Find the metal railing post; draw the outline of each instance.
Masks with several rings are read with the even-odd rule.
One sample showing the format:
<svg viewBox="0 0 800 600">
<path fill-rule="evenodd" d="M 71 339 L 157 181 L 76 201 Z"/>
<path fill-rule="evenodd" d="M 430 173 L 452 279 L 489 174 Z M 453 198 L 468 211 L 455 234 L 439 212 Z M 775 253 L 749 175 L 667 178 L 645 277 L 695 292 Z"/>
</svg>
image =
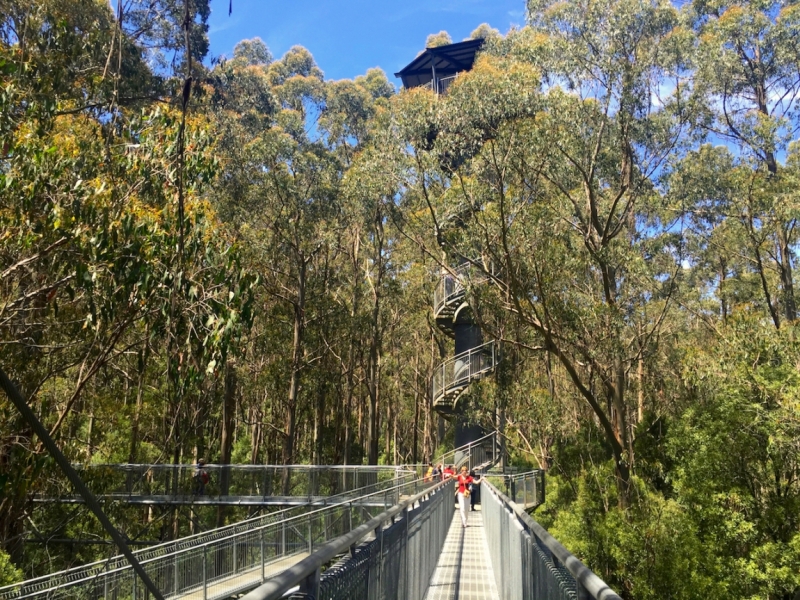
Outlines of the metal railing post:
<svg viewBox="0 0 800 600">
<path fill-rule="evenodd" d="M 178 569 L 178 555 L 176 554 L 174 558 L 173 565 L 174 574 L 173 581 L 173 594 L 177 596 L 179 583 L 178 582 L 179 578 Z"/>
<path fill-rule="evenodd" d="M 237 540 L 237 536 L 232 536 L 232 540 L 233 548 L 232 553 L 233 573 L 234 575 L 238 572 L 237 547 L 238 545 Z"/>
<path fill-rule="evenodd" d="M 261 582 L 263 583 L 265 580 L 265 542 L 264 538 L 265 536 L 265 532 L 263 528 L 260 537 L 260 546 L 261 568 Z"/>
<path fill-rule="evenodd" d="M 284 522 L 282 523 L 281 534 L 281 556 L 284 556 L 286 553 L 286 523 Z"/>
<path fill-rule="evenodd" d="M 404 595 L 407 599 L 411 597 L 410 591 L 411 589 L 409 577 L 410 569 L 409 570 L 410 554 L 409 541 L 410 537 L 409 524 L 409 512 L 408 508 L 404 511 L 405 529 L 405 544 L 404 548 L 405 568 L 405 586 Z M 409 508 L 413 509 L 413 505 Z"/>
<path fill-rule="evenodd" d="M 313 549 L 312 526 L 312 518 L 308 518 L 308 550 L 309 554 L 313 554 Z"/>
<path fill-rule="evenodd" d="M 202 576 L 202 596 L 203 600 L 207 600 L 207 546 L 203 545 L 203 550 Z"/>
<path fill-rule="evenodd" d="M 319 596 L 320 582 L 320 569 L 318 568 L 301 582 L 299 592 L 306 595 L 310 598 L 316 598 Z"/>
<path fill-rule="evenodd" d="M 376 530 L 376 536 L 380 535 L 379 545 L 378 582 L 378 591 L 379 597 L 383 595 L 381 593 L 383 586 L 383 566 L 384 558 L 383 554 L 384 542 L 384 538 L 382 528 L 380 524 Z"/>
</svg>

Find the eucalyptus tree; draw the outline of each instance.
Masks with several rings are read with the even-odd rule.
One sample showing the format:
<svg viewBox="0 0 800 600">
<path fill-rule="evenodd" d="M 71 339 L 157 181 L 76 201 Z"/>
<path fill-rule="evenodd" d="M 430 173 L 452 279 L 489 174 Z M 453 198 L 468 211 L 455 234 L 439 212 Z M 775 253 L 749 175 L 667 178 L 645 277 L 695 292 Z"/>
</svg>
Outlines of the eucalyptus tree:
<svg viewBox="0 0 800 600">
<path fill-rule="evenodd" d="M 66 453 L 76 460 L 90 458 L 99 446 L 112 455 L 114 428 L 93 428 L 95 415 L 115 423 L 131 417 L 127 390 L 142 386 L 142 373 L 159 380 L 164 374 L 144 367 L 151 349 L 163 361 L 162 342 L 170 342 L 177 356 L 170 389 L 177 396 L 201 389 L 204 374 L 225 356 L 246 314 L 247 277 L 240 271 L 232 241 L 220 233 L 214 212 L 199 197 L 200 189 L 214 174 L 204 119 L 189 120 L 186 128 L 185 170 L 193 183 L 185 190 L 186 218 L 180 223 L 176 209 L 175 161 L 180 120 L 171 106 L 147 107 L 141 99 L 130 109 L 119 90 L 153 94 L 152 76 L 143 59 L 143 49 L 125 37 L 119 62 L 113 69 L 106 64 L 118 32 L 109 7 L 101 2 L 41 2 L 24 9 L 3 4 L 1 52 L 5 73 L 2 107 L 0 220 L 4 234 L 0 240 L 0 328 L 5 366 L 53 435 L 60 437 Z M 0 502 L 3 542 L 18 550 L 27 494 L 41 484 L 42 448 L 3 400 L 3 480 L 10 482 Z M 185 239 L 185 251 L 178 257 L 175 251 L 179 236 Z M 124 440 L 125 456 L 136 440 Z M 172 402 L 171 411 L 180 412 L 179 403 Z M 88 430 L 85 442 L 79 433 L 85 426 Z"/>
<path fill-rule="evenodd" d="M 765 180 L 765 173 L 753 170 L 747 162 L 740 161 L 724 146 L 704 146 L 687 154 L 670 167 L 668 177 L 668 204 L 673 213 L 683 215 L 687 265 L 687 290 L 694 290 L 694 299 L 685 307 L 712 329 L 717 329 L 719 319 L 725 324 L 733 313 L 743 310 L 754 310 L 759 314 L 768 315 L 775 326 L 779 326 L 782 319 L 773 292 L 781 285 L 778 272 L 770 267 L 774 244 L 773 232 L 757 225 L 754 208 L 770 203 L 773 189 Z M 709 301 L 716 301 L 717 307 L 709 306 Z"/>
<path fill-rule="evenodd" d="M 793 1 L 752 2 L 748 1 L 716 2 L 697 2 L 691 4 L 698 43 L 697 84 L 707 98 L 708 113 L 704 126 L 709 133 L 736 148 L 739 159 L 763 175 L 755 176 L 760 197 L 734 206 L 736 215 L 746 227 L 751 240 L 763 239 L 769 243 L 762 256 L 751 255 L 759 271 L 776 270 L 779 276 L 779 285 L 763 287 L 775 328 L 780 327 L 782 320 L 793 321 L 797 315 L 793 276 L 798 207 L 794 197 L 781 181 L 781 158 L 787 150 L 787 145 L 800 131 L 799 109 L 800 79 L 800 11 Z"/>
<path fill-rule="evenodd" d="M 338 211 L 336 203 L 337 167 L 335 159 L 320 141 L 309 138 L 308 130 L 310 119 L 315 117 L 324 96 L 324 85 L 321 72 L 306 49 L 295 47 L 279 60 L 269 65 L 265 75 L 279 108 L 271 125 L 252 142 L 251 170 L 249 176 L 259 182 L 248 189 L 252 217 L 244 234 L 253 247 L 263 253 L 264 260 L 261 265 L 265 290 L 287 308 L 292 330 L 290 358 L 288 366 L 289 380 L 286 393 L 284 442 L 282 459 L 285 464 L 291 464 L 295 457 L 297 415 L 301 378 L 307 362 L 305 335 L 309 317 L 307 303 L 315 281 L 313 275 L 314 259 L 332 242 L 329 224 L 335 220 Z"/>
<path fill-rule="evenodd" d="M 386 101 L 394 91 L 382 71 L 370 70 L 366 75 L 351 82 L 335 82 L 330 85 L 326 101 L 326 110 L 321 123 L 347 171 L 343 189 L 343 217 L 349 225 L 343 235 L 344 245 L 352 266 L 352 317 L 362 310 L 369 312 L 359 317 L 367 331 L 354 328 L 348 352 L 355 359 L 356 345 L 363 345 L 364 364 L 363 369 L 367 398 L 367 464 L 377 464 L 379 455 L 380 425 L 379 409 L 382 403 L 384 339 L 387 328 L 385 302 L 393 279 L 392 236 L 387 230 L 388 211 L 396 190 L 396 180 L 383 176 L 388 166 L 386 155 L 376 153 L 373 138 L 384 130 L 375 124 L 387 118 Z M 392 421 L 393 402 L 387 401 L 387 429 Z M 348 381 L 347 394 L 351 393 L 352 383 Z M 356 366 L 351 360 L 349 369 Z"/>
<path fill-rule="evenodd" d="M 626 504 L 630 490 L 633 410 L 628 399 L 631 371 L 657 335 L 669 308 L 683 249 L 667 234 L 670 225 L 655 218 L 659 195 L 653 184 L 687 128 L 687 63 L 692 37 L 682 25 L 681 15 L 669 2 L 609 1 L 601 2 L 529 2 L 530 27 L 491 44 L 472 72 L 461 76 L 443 98 L 420 92 L 408 94 L 401 109 L 405 138 L 415 145 L 412 206 L 427 207 L 437 242 L 476 267 L 493 264 L 500 274 L 478 301 L 501 306 L 536 335 L 524 345 L 552 356 L 563 368 L 575 392 L 599 424 L 614 455 L 620 503 Z"/>
</svg>

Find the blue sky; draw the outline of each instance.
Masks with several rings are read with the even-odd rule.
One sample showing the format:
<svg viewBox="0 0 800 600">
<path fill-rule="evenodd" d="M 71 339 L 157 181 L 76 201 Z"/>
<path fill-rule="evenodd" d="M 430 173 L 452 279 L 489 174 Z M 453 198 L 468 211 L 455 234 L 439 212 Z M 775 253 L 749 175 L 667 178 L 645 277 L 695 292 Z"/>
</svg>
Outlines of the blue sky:
<svg viewBox="0 0 800 600">
<path fill-rule="evenodd" d="M 354 78 L 372 67 L 381 67 L 397 87 L 401 84 L 393 75 L 414 58 L 423 47 L 428 34 L 447 30 L 455 42 L 464 39 L 480 24 L 485 22 L 505 33 L 514 25 L 524 25 L 524 0 L 325 0 L 233 0 L 233 14 L 228 17 L 228 0 L 211 0 L 212 13 L 209 22 L 210 54 L 231 56 L 233 48 L 238 41 L 258 36 L 262 38 L 275 57 L 279 57 L 294 45 L 302 45 L 310 50 L 328 79 Z"/>
</svg>

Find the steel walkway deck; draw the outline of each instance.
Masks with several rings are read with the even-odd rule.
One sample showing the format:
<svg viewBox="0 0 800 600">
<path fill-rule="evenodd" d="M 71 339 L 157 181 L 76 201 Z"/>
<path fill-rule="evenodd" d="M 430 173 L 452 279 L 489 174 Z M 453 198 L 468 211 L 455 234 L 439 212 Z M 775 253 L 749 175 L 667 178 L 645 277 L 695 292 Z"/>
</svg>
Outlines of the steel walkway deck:
<svg viewBox="0 0 800 600">
<path fill-rule="evenodd" d="M 478 510 L 469 513 L 467 529 L 462 527 L 459 510 L 455 512 L 451 526 L 426 596 L 426 600 L 499 600 L 495 579 L 485 534 L 482 511 Z"/>
<path fill-rule="evenodd" d="M 261 568 L 254 568 L 208 585 L 205 590 L 201 587 L 192 591 L 176 595 L 170 596 L 170 600 L 218 600 L 229 598 L 233 595 L 256 587 L 262 583 Z M 264 571 L 264 578 L 268 579 L 284 571 L 308 556 L 308 553 L 302 552 L 272 562 L 266 565 Z"/>
</svg>

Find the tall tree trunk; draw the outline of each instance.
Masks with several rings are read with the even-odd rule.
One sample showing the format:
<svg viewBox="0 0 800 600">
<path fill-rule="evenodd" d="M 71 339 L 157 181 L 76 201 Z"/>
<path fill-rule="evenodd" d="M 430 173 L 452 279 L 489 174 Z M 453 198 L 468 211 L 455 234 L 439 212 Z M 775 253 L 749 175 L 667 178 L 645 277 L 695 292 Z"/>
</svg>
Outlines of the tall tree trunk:
<svg viewBox="0 0 800 600">
<path fill-rule="evenodd" d="M 176 431 L 175 443 L 173 453 L 173 464 L 176 467 L 174 472 L 175 474 L 173 478 L 173 495 L 177 496 L 180 492 L 179 487 L 179 482 L 177 466 L 181 464 L 182 452 L 182 445 Z M 172 510 L 172 538 L 177 540 L 180 536 L 180 529 L 179 510 L 177 506 Z"/>
<path fill-rule="evenodd" d="M 612 388 L 612 402 L 614 417 L 613 423 L 619 446 L 625 450 L 628 455 L 627 458 L 623 457 L 617 461 L 617 480 L 619 491 L 619 503 L 621 507 L 627 507 L 629 498 L 630 486 L 629 474 L 631 449 L 627 420 L 627 408 L 625 402 L 625 368 L 622 360 L 618 355 L 614 360 L 613 366 L 614 374 L 614 384 Z"/>
<path fill-rule="evenodd" d="M 720 258 L 719 279 L 720 279 L 719 286 L 719 291 L 721 315 L 723 323 L 727 323 L 728 309 L 725 289 L 725 284 L 727 277 L 727 263 L 724 258 Z"/>
<path fill-rule="evenodd" d="M 782 289 L 782 302 L 784 310 L 784 317 L 787 322 L 793 322 L 796 317 L 796 304 L 793 286 L 793 269 L 791 259 L 791 251 L 787 235 L 782 222 L 776 221 L 775 225 L 778 250 L 777 263 Z M 756 97 L 760 113 L 770 118 L 767 100 L 768 96 L 767 89 L 762 81 L 756 87 Z M 778 163 L 773 151 L 767 151 L 765 157 L 768 170 L 773 179 L 778 177 Z"/>
<path fill-rule="evenodd" d="M 143 365 L 140 367 L 137 385 L 137 392 L 136 401 L 131 428 L 128 461 L 129 464 L 136 464 L 138 460 L 139 431 L 141 415 L 143 404 L 143 393 L 145 377 L 145 369 Z"/>
<path fill-rule="evenodd" d="M 296 413 L 300 378 L 303 356 L 305 305 L 307 263 L 303 258 L 299 263 L 297 298 L 294 308 L 294 319 L 291 373 L 286 408 L 286 420 L 282 460 L 284 465 L 292 464 L 294 460 L 296 429 Z M 289 495 L 289 470 L 284 470 L 282 487 L 284 495 Z"/>
<path fill-rule="evenodd" d="M 251 441 L 250 464 L 261 464 L 259 458 L 263 435 L 262 416 L 260 409 L 254 406 L 251 410 Z"/>
<path fill-rule="evenodd" d="M 93 449 L 92 442 L 94 426 L 95 418 L 94 410 L 93 405 L 90 410 L 88 427 L 87 434 L 87 447 L 86 451 L 87 459 L 87 463 L 91 462 L 93 454 Z"/>
<path fill-rule="evenodd" d="M 393 434 L 395 417 L 394 412 L 396 402 L 398 397 L 392 398 L 390 395 L 386 400 L 386 436 L 384 442 L 384 453 L 387 461 L 391 460 L 392 452 L 396 451 L 396 447 L 393 451 Z"/>
<path fill-rule="evenodd" d="M 786 233 L 781 222 L 776 225 L 777 233 L 777 237 L 778 255 L 779 259 L 778 264 L 782 288 L 782 302 L 784 310 L 784 317 L 786 321 L 790 323 L 794 321 L 797 313 L 793 285 L 793 270 L 791 262 L 791 251 Z"/>
<path fill-rule="evenodd" d="M 318 386 L 317 400 L 315 409 L 314 424 L 314 434 L 313 432 L 314 441 L 313 464 L 318 465 L 323 464 L 323 458 L 322 454 L 323 448 L 323 436 L 324 418 L 325 402 L 326 386 L 324 381 L 321 377 Z"/>
<path fill-rule="evenodd" d="M 379 374 L 379 364 L 380 358 L 377 356 L 370 359 L 370 364 L 369 368 L 370 376 L 370 381 L 368 384 L 368 450 L 368 465 L 377 465 L 379 452 L 379 433 L 380 419 L 379 410 L 380 388 L 378 380 Z"/>
<path fill-rule="evenodd" d="M 418 457 L 418 439 L 419 423 L 420 401 L 420 388 L 418 379 L 419 369 L 419 346 L 417 336 L 414 336 L 415 346 L 415 355 L 413 375 L 414 381 L 414 411 L 413 422 L 412 445 L 412 463 L 416 464 L 419 462 Z"/>
<path fill-rule="evenodd" d="M 221 467 L 219 475 L 219 490 L 221 496 L 227 496 L 230 488 L 230 466 L 234 438 L 236 405 L 236 391 L 237 383 L 235 365 L 229 360 L 226 365 L 225 372 L 223 403 L 223 412 L 221 424 L 220 451 L 220 458 L 219 463 Z M 225 506 L 218 505 L 216 527 L 222 526 L 227 512 Z"/>
<path fill-rule="evenodd" d="M 637 416 L 637 422 L 641 423 L 643 419 L 644 413 L 644 359 L 643 354 L 640 354 L 637 363 L 637 405 L 638 409 Z"/>
</svg>

